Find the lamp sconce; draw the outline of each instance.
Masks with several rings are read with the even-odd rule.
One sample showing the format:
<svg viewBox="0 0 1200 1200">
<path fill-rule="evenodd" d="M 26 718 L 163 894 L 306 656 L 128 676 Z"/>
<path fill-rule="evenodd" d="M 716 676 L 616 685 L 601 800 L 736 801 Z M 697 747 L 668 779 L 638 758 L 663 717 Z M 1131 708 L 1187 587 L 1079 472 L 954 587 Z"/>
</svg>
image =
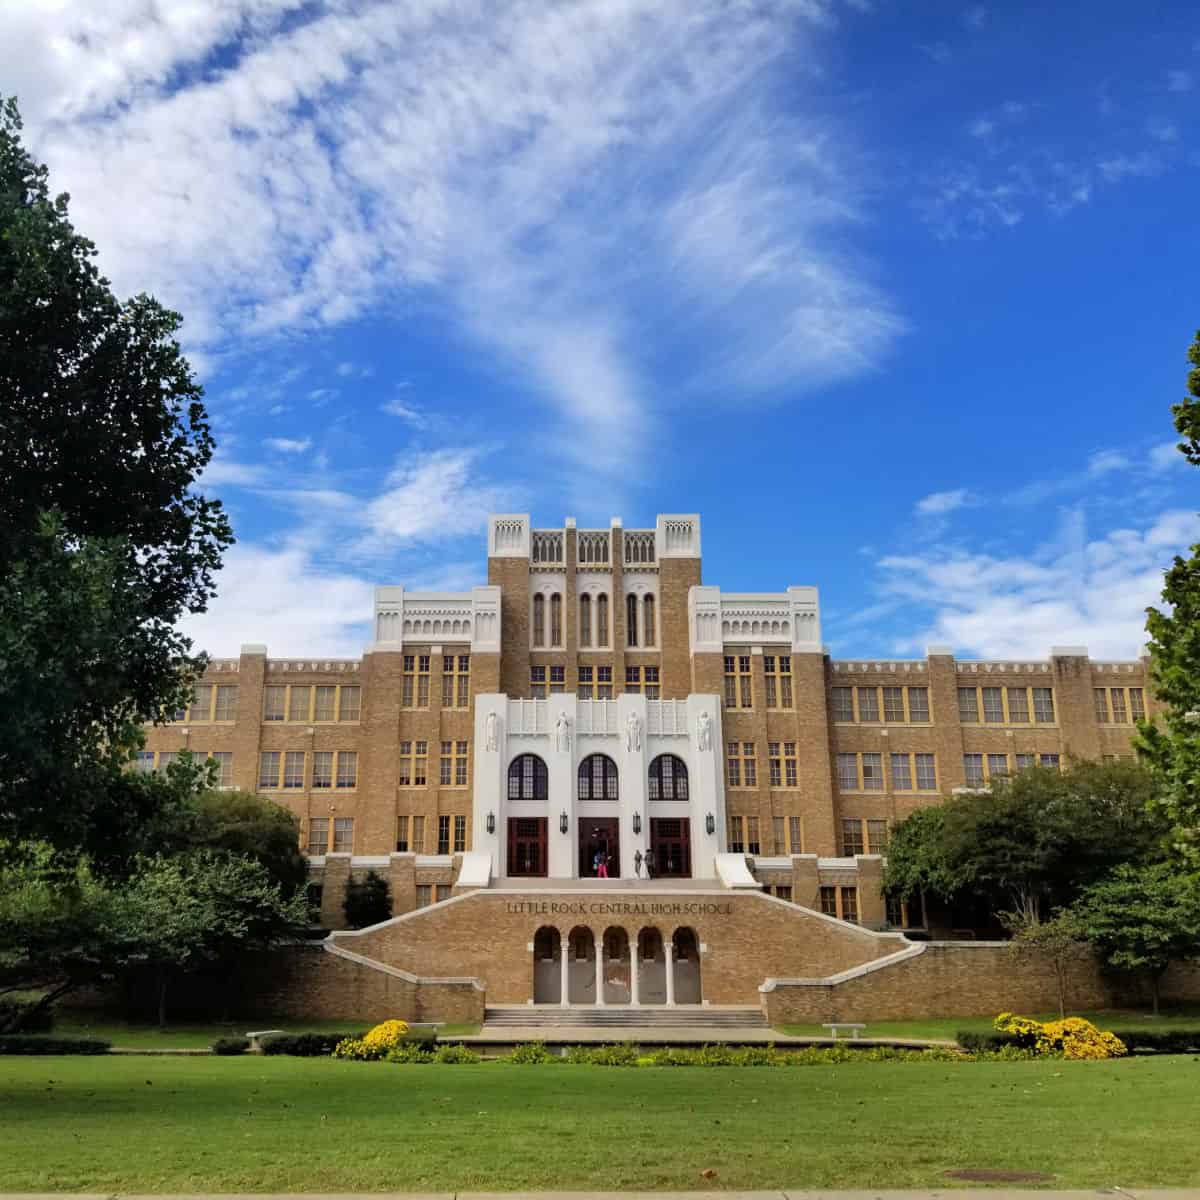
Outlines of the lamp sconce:
<svg viewBox="0 0 1200 1200">
<path fill-rule="evenodd" d="M 559 826 L 561 834 L 567 834 L 569 829 L 569 820 L 568 815 L 564 809 L 560 815 Z"/>
<path fill-rule="evenodd" d="M 495 834 L 496 824 L 496 819 L 493 811 L 489 811 L 486 818 L 486 830 L 489 835 Z"/>
<path fill-rule="evenodd" d="M 706 833 L 710 836 L 714 834 L 715 830 L 715 816 L 710 812 L 706 815 L 705 822 Z"/>
<path fill-rule="evenodd" d="M 642 822 L 640 813 L 634 812 L 632 819 L 632 825 L 633 833 L 636 835 L 640 834 L 642 829 Z"/>
</svg>

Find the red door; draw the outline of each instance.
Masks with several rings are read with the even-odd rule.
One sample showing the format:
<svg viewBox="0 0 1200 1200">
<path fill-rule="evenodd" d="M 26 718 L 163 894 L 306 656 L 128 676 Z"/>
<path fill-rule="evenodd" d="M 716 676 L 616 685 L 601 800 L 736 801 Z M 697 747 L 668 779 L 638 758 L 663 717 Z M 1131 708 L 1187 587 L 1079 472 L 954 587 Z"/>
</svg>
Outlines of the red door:
<svg viewBox="0 0 1200 1200">
<path fill-rule="evenodd" d="M 508 851 L 507 874 L 511 876 L 534 876 L 543 877 L 547 875 L 547 818 L 508 818 Z"/>
</svg>

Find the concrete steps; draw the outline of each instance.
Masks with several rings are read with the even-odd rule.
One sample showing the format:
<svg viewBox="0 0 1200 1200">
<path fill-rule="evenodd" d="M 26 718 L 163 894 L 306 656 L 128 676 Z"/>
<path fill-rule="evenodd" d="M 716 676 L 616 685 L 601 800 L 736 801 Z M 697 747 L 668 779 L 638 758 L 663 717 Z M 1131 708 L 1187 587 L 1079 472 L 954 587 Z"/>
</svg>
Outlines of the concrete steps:
<svg viewBox="0 0 1200 1200">
<path fill-rule="evenodd" d="M 522 1006 L 490 1006 L 485 1010 L 484 1030 L 512 1027 L 553 1029 L 562 1027 L 627 1029 L 686 1028 L 729 1029 L 761 1029 L 766 1027 L 761 1011 L 753 1007 L 687 1005 L 668 1008 L 664 1006 L 589 1006 L 526 1005 Z"/>
</svg>

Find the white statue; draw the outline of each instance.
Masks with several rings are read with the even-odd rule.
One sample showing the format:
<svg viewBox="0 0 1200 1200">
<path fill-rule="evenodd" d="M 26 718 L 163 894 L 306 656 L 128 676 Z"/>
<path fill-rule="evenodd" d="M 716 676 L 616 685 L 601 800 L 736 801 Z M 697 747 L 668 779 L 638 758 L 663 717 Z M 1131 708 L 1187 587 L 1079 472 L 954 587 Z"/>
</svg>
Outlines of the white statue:
<svg viewBox="0 0 1200 1200">
<path fill-rule="evenodd" d="M 564 709 L 560 711 L 555 727 L 556 739 L 556 749 L 560 752 L 570 752 L 570 722 Z"/>
<path fill-rule="evenodd" d="M 626 739 L 627 751 L 631 753 L 641 750 L 641 727 L 640 720 L 636 713 L 629 713 L 626 724 Z"/>
<path fill-rule="evenodd" d="M 493 711 L 487 714 L 485 726 L 486 734 L 486 751 L 495 753 L 498 749 L 499 732 L 498 731 L 498 718 L 496 713 Z"/>
<path fill-rule="evenodd" d="M 698 719 L 698 746 L 700 750 L 706 751 L 711 749 L 711 724 L 708 712 L 704 709 L 701 713 Z"/>
</svg>

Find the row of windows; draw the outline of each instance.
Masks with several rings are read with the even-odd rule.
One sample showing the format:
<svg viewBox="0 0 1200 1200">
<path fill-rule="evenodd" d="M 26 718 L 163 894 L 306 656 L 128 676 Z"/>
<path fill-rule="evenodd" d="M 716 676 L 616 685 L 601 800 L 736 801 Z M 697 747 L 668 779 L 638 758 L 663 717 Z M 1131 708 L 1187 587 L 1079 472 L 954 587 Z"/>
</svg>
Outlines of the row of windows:
<svg viewBox="0 0 1200 1200">
<path fill-rule="evenodd" d="M 236 718 L 238 689 L 236 685 L 223 685 L 197 684 L 193 689 L 192 701 L 185 714 L 179 711 L 175 715 L 175 720 L 187 719 L 191 723 L 214 722 L 233 722 Z"/>
<path fill-rule="evenodd" d="M 430 704 L 431 656 L 427 654 L 404 654 L 402 663 L 401 704 L 403 708 L 427 709 Z M 442 656 L 442 676 L 441 707 L 445 709 L 467 709 L 470 704 L 470 655 L 463 654 Z"/>
<path fill-rule="evenodd" d="M 729 741 L 726 745 L 727 784 L 733 788 L 753 788 L 758 786 L 756 744 L 752 742 Z M 796 742 L 767 742 L 768 758 L 768 784 L 774 788 L 794 788 L 798 786 L 798 766 Z"/>
<path fill-rule="evenodd" d="M 843 791 L 880 791 L 884 789 L 883 755 L 879 753 L 838 753 L 837 758 L 838 788 Z M 895 753 L 888 756 L 890 761 L 892 791 L 937 791 L 935 755 L 928 753 Z"/>
<path fill-rule="evenodd" d="M 167 767 L 178 758 L 178 752 L 168 751 L 141 751 L 137 753 L 134 765 L 137 772 L 144 774 L 166 771 Z M 192 749 L 191 754 L 198 759 L 207 759 L 218 767 L 217 787 L 233 787 L 233 756 L 231 752 L 213 752 L 206 755 L 203 751 Z"/>
<path fill-rule="evenodd" d="M 306 786 L 312 789 L 354 789 L 357 785 L 358 755 L 356 751 L 320 751 L 316 752 L 294 751 L 267 751 L 260 754 L 258 788 L 262 790 L 303 790 Z"/>
<path fill-rule="evenodd" d="M 819 910 L 825 915 L 838 918 L 853 923 L 858 923 L 858 903 L 857 888 L 852 886 L 821 886 L 819 890 Z"/>
<path fill-rule="evenodd" d="M 588 666 L 577 667 L 576 695 L 581 700 L 613 700 L 613 668 L 609 666 Z M 532 698 L 541 699 L 566 692 L 565 666 L 532 666 L 530 670 L 530 694 Z M 625 693 L 645 694 L 648 699 L 659 699 L 661 695 L 660 668 L 656 666 L 630 666 L 625 669 Z"/>
<path fill-rule="evenodd" d="M 330 835 L 331 819 L 326 817 L 309 818 L 307 851 L 308 855 L 324 855 L 330 852 Z M 354 819 L 347 817 L 332 818 L 333 843 L 332 853 L 353 853 L 354 829 Z"/>
<path fill-rule="evenodd" d="M 880 854 L 885 853 L 889 839 L 887 820 L 870 818 L 844 818 L 841 822 L 841 851 L 844 856 L 852 856 L 862 854 Z"/>
<path fill-rule="evenodd" d="M 396 852 L 411 852 L 419 854 L 426 852 L 425 840 L 427 826 L 436 830 L 436 843 L 435 852 L 440 855 L 465 852 L 467 848 L 467 817 L 463 815 L 438 815 L 431 824 L 423 815 L 404 815 L 397 816 L 396 839 Z"/>
<path fill-rule="evenodd" d="M 930 721 L 929 692 L 928 687 L 874 686 L 838 686 L 832 688 L 832 719 L 836 722 L 879 722 L 881 718 L 887 723 L 926 723 Z"/>
<path fill-rule="evenodd" d="M 751 654 L 730 654 L 724 656 L 724 702 L 726 708 L 750 709 L 754 707 Z M 765 706 L 770 709 L 784 708 L 789 709 L 793 707 L 793 697 L 791 655 L 763 655 Z"/>
<path fill-rule="evenodd" d="M 361 714 L 361 690 L 360 686 L 324 685 L 271 685 L 264 688 L 263 720 L 267 722 L 295 722 L 309 724 L 327 722 L 357 722 Z"/>
<path fill-rule="evenodd" d="M 989 724 L 1029 724 L 1031 712 L 1036 723 L 1051 724 L 1055 722 L 1054 689 L 1046 687 L 960 687 L 957 691 L 960 722 L 979 723 L 982 715 L 982 722 Z"/>
<path fill-rule="evenodd" d="M 1097 688 L 1093 690 L 1095 718 L 1100 723 L 1128 724 L 1143 719 L 1145 715 L 1143 688 Z"/>
<path fill-rule="evenodd" d="M 1002 753 L 992 754 L 965 754 L 963 758 L 965 779 L 968 786 L 983 786 L 991 780 L 1010 775 L 1009 755 Z M 1021 771 L 1037 765 L 1059 769 L 1060 765 L 1060 757 L 1057 753 L 1047 754 L 1018 754 L 1014 755 L 1016 771 Z"/>
<path fill-rule="evenodd" d="M 564 644 L 563 599 L 561 594 L 555 593 L 548 598 L 542 594 L 536 594 L 533 599 L 532 628 L 532 646 L 537 647 L 560 647 Z M 579 646 L 607 648 L 609 644 L 609 600 L 606 594 L 598 594 L 593 601 L 592 594 L 584 593 L 579 597 Z M 655 646 L 657 639 L 656 601 L 654 595 L 639 596 L 631 594 L 626 597 L 626 643 L 628 647 Z"/>
<path fill-rule="evenodd" d="M 727 843 L 730 852 L 757 855 L 761 854 L 760 821 L 758 816 L 729 814 L 727 818 Z M 771 821 L 775 855 L 803 853 L 802 817 L 772 816 Z"/>
<path fill-rule="evenodd" d="M 619 775 L 616 763 L 604 754 L 593 754 L 584 758 L 577 769 L 578 798 L 582 800 L 617 800 L 619 796 Z M 548 770 L 544 761 L 535 754 L 522 754 L 510 763 L 507 776 L 509 800 L 548 800 Z M 673 755 L 665 754 L 653 759 L 648 768 L 648 799 L 653 800 L 687 800 L 689 796 L 687 767 L 683 760 Z"/>
</svg>

